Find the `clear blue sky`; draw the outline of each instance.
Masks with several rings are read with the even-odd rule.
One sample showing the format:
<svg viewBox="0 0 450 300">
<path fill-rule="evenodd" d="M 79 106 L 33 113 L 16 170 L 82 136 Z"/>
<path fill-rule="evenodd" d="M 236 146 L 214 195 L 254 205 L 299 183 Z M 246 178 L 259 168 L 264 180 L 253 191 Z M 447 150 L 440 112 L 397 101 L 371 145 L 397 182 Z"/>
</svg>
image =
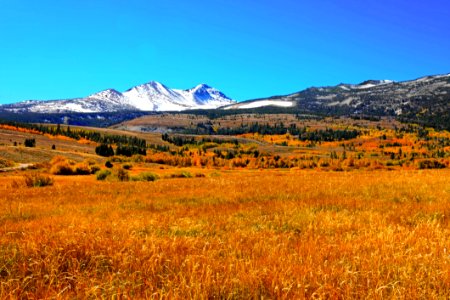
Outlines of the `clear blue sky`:
<svg viewBox="0 0 450 300">
<path fill-rule="evenodd" d="M 328 0 L 314 1 L 292 0 L 161 0 L 0 0 L 0 103 L 9 103 L 30 99 L 57 99 L 84 96 L 108 88 L 114 88 L 123 91 L 133 86 L 153 80 L 159 81 L 173 88 L 189 88 L 199 83 L 207 83 L 221 90 L 234 99 L 241 100 L 295 92 L 310 86 L 333 85 L 343 82 L 357 83 L 367 79 L 382 79 L 405 80 L 431 74 L 450 73 L 450 3 L 446 0 L 366 0 Z"/>
</svg>

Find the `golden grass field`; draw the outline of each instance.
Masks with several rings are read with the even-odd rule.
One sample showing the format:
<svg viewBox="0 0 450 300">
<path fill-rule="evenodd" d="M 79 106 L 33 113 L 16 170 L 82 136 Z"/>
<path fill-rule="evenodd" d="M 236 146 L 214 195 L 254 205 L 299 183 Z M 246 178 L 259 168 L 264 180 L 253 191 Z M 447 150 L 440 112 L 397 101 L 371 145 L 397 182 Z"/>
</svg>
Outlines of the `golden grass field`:
<svg viewBox="0 0 450 300">
<path fill-rule="evenodd" d="M 168 148 L 149 147 L 145 155 L 102 157 L 95 154 L 97 142 L 41 133 L 19 127 L 0 126 L 0 299 L 352 299 L 450 299 L 450 132 L 416 128 L 410 132 L 400 132 L 395 128 L 400 125 L 387 119 L 376 122 L 359 120 L 359 126 L 350 119 L 305 121 L 310 128 L 359 128 L 365 133 L 351 140 L 310 143 L 290 134 L 276 135 L 243 134 L 236 136 L 213 136 L 223 141 L 195 143 L 179 146 L 163 141 L 160 133 L 134 133 L 112 129 L 80 128 L 106 134 L 135 135 L 150 144 Z M 207 119 L 180 114 L 171 117 L 149 116 L 118 126 L 187 126 Z M 235 126 L 243 121 L 300 122 L 293 116 L 279 115 L 220 118 L 221 123 Z M 24 139 L 35 139 L 36 147 L 25 147 Z M 112 172 L 99 180 L 101 172 Z M 35 184 L 28 181 L 43 179 Z"/>
<path fill-rule="evenodd" d="M 397 298 L 446 299 L 450 298 L 450 169 L 437 170 L 384 170 L 344 172 L 326 172 L 314 170 L 274 170 L 208 171 L 203 178 L 163 178 L 154 182 L 98 182 L 94 176 L 53 176 L 55 185 L 41 188 L 22 188 L 22 172 L 0 174 L 0 299 L 21 298 L 41 299 L 45 298 L 80 299 L 86 298 L 249 299 L 355 298 L 376 299 Z M 171 172 L 154 167 L 154 173 Z M 191 172 L 204 172 L 204 169 L 186 169 Z"/>
</svg>

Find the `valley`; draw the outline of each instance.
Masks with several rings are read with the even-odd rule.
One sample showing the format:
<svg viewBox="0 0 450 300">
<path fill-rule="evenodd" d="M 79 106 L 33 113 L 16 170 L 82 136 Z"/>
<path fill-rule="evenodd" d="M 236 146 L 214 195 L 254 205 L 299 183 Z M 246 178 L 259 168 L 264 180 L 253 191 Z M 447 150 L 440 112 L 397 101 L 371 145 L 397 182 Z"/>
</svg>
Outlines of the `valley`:
<svg viewBox="0 0 450 300">
<path fill-rule="evenodd" d="M 393 298 L 409 295 L 419 298 L 447 298 L 450 290 L 448 269 L 450 190 L 450 132 L 399 122 L 395 118 L 383 117 L 369 119 L 250 113 L 221 116 L 183 113 L 147 115 L 106 128 L 45 124 L 18 123 L 3 121 L 0 125 L 0 171 L 0 222 L 0 298 L 105 298 L 188 298 L 192 297 L 209 298 Z"/>
</svg>

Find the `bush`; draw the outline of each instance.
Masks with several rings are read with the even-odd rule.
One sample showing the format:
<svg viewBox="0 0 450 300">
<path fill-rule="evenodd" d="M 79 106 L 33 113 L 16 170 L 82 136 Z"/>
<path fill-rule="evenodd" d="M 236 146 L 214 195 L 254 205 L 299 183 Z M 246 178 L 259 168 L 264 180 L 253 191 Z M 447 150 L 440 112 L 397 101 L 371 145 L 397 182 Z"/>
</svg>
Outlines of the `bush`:
<svg viewBox="0 0 450 300">
<path fill-rule="evenodd" d="M 446 165 L 436 160 L 423 160 L 419 162 L 419 169 L 439 169 L 446 168 Z"/>
<path fill-rule="evenodd" d="M 130 164 L 127 164 L 123 165 L 123 168 L 126 170 L 130 170 L 132 167 L 132 165 Z"/>
<path fill-rule="evenodd" d="M 106 160 L 105 167 L 110 168 L 114 167 L 113 166 L 113 164 L 108 160 L 107 162 Z"/>
<path fill-rule="evenodd" d="M 173 174 L 170 175 L 170 178 L 191 178 L 192 176 L 193 175 L 189 172 L 185 171 L 182 172 Z"/>
<path fill-rule="evenodd" d="M 134 181 L 155 181 L 159 179 L 159 176 L 156 174 L 149 172 L 144 172 L 140 174 L 138 175 L 140 176 L 132 177 L 131 180 Z"/>
<path fill-rule="evenodd" d="M 96 165 L 92 165 L 90 168 L 91 172 L 91 174 L 95 174 L 99 171 L 101 170 L 100 166 Z"/>
<path fill-rule="evenodd" d="M 116 156 L 114 156 L 110 158 L 110 161 L 113 162 L 121 163 L 124 162 L 128 162 L 130 159 L 126 157 Z"/>
<path fill-rule="evenodd" d="M 107 177 L 111 175 L 111 172 L 108 170 L 103 170 L 98 172 L 97 171 L 96 178 L 98 180 L 102 180 L 102 181 L 106 179 Z"/>
<path fill-rule="evenodd" d="M 144 156 L 139 154 L 136 154 L 131 157 L 131 161 L 137 163 L 144 162 Z"/>
<path fill-rule="evenodd" d="M 181 172 L 181 177 L 184 178 L 191 178 L 193 177 L 191 173 L 186 171 L 182 171 L 184 172 Z"/>
<path fill-rule="evenodd" d="M 94 174 L 101 169 L 98 165 L 95 165 L 95 161 L 91 160 L 86 160 L 83 162 L 77 164 L 73 161 L 70 160 L 65 157 L 61 156 L 55 156 L 50 163 L 51 167 L 50 168 L 50 173 L 56 175 L 87 175 Z"/>
<path fill-rule="evenodd" d="M 33 138 L 29 138 L 31 139 L 25 139 L 24 143 L 25 147 L 35 147 L 36 145 L 36 140 Z"/>
<path fill-rule="evenodd" d="M 96 163 L 98 162 L 93 159 L 87 159 L 84 161 L 87 165 L 92 166 L 98 164 Z"/>
<path fill-rule="evenodd" d="M 24 175 L 24 177 L 25 183 L 27 187 L 42 187 L 49 186 L 53 185 L 53 179 L 48 176 L 47 176 L 40 174 L 26 174 L 28 175 Z"/>
<path fill-rule="evenodd" d="M 75 175 L 87 175 L 91 174 L 91 168 L 85 163 L 80 163 L 76 165 L 75 164 L 74 171 Z"/>
<path fill-rule="evenodd" d="M 13 167 L 14 165 L 14 163 L 12 161 L 1 158 L 0 159 L 0 168 L 2 168 Z"/>
<path fill-rule="evenodd" d="M 124 181 L 129 181 L 129 175 L 128 171 L 124 170 L 126 169 L 120 168 L 118 170 L 117 168 L 116 174 L 115 174 L 118 180 L 123 182 Z"/>
<path fill-rule="evenodd" d="M 55 165 L 55 164 L 63 162 L 68 163 L 73 166 L 74 162 L 70 160 L 66 157 L 59 155 L 56 156 L 54 156 L 50 162 L 51 165 Z"/>
<path fill-rule="evenodd" d="M 74 173 L 74 171 L 69 163 L 70 162 L 64 161 L 66 162 L 59 162 L 53 165 L 50 170 L 50 173 L 56 175 L 73 175 Z"/>
</svg>

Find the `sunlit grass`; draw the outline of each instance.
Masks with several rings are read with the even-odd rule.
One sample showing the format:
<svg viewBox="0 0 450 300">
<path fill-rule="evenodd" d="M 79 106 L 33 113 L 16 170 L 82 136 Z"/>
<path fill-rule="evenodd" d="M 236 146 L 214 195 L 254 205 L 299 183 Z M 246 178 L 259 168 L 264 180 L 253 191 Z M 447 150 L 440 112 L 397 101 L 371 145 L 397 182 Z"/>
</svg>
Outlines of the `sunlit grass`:
<svg viewBox="0 0 450 300">
<path fill-rule="evenodd" d="M 292 171 L 219 171 L 215 175 L 198 178 L 172 178 L 166 177 L 154 182 L 98 182 L 94 177 L 56 177 L 54 185 L 37 189 L 18 188 L 11 185 L 15 177 L 1 177 L 0 192 L 0 298 L 41 298 L 147 297 L 188 298 L 308 298 L 312 297 L 333 298 L 448 298 L 450 294 L 450 236 L 448 215 L 450 211 L 450 174 L 449 170 L 417 171 L 362 171 L 342 172 Z"/>
</svg>

